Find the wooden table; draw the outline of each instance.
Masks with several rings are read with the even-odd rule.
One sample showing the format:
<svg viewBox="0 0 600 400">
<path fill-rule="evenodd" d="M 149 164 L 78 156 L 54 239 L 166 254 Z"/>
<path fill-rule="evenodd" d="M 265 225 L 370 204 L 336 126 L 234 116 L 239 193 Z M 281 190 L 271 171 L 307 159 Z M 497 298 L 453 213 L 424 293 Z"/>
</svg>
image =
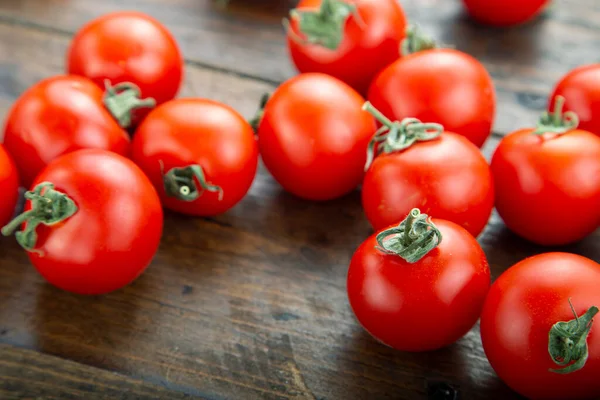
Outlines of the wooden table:
<svg viewBox="0 0 600 400">
<path fill-rule="evenodd" d="M 361 210 L 359 192 L 326 204 L 308 203 L 284 193 L 262 167 L 250 193 L 241 204 L 226 214 L 212 219 L 194 219 L 167 212 L 163 243 L 152 265 L 138 281 L 124 289 L 104 297 L 78 297 L 46 285 L 12 238 L 0 239 L 0 399 L 9 399 L 327 399 L 453 399 L 455 394 L 441 395 L 450 385 L 462 399 L 518 399 L 495 375 L 482 352 L 478 327 L 450 348 L 425 354 L 401 354 L 375 342 L 355 321 L 345 294 L 345 275 L 352 252 L 371 232 Z M 174 32 L 186 57 L 187 76 L 182 94 L 208 97 L 225 102 L 251 117 L 261 95 L 295 73 L 287 57 L 280 21 L 293 1 L 235 0 L 224 10 L 208 0 L 4 0 L 0 2 L 0 109 L 3 116 L 17 96 L 39 79 L 64 72 L 65 51 L 73 32 L 90 18 L 119 9 L 140 9 L 158 18 Z M 499 106 L 494 133 L 483 150 L 488 157 L 504 134 L 535 122 L 555 81 L 576 65 L 599 61 L 600 35 L 600 3 L 596 0 L 559 0 L 550 14 L 531 24 L 506 31 L 476 26 L 463 16 L 458 0 L 402 0 L 409 17 L 444 42 L 480 58 L 496 80 Z M 556 249 L 539 248 L 509 233 L 495 214 L 479 240 L 488 255 L 494 278 L 522 258 L 550 250 L 570 251 L 600 261 L 600 232 L 573 246 Z"/>
</svg>

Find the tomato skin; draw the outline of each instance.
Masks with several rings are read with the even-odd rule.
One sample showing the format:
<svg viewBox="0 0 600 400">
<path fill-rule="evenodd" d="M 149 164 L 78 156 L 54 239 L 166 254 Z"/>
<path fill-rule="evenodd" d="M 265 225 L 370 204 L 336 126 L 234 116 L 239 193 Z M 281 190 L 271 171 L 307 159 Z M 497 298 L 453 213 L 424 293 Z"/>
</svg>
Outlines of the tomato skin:
<svg viewBox="0 0 600 400">
<path fill-rule="evenodd" d="M 437 139 L 426 142 L 418 142 L 406 150 L 377 156 L 364 177 L 362 189 L 362 202 L 366 215 L 374 229 L 378 230 L 392 224 L 400 222 L 414 207 L 418 207 L 423 213 L 454 222 L 460 225 L 476 237 L 483 231 L 490 217 L 494 203 L 494 187 L 490 168 L 478 149 L 464 137 L 453 133 L 445 132 Z"/>
<path fill-rule="evenodd" d="M 371 84 L 368 95 L 369 102 L 390 119 L 400 121 L 406 118 L 416 118 L 422 121 L 440 123 L 448 131 L 463 135 L 478 147 L 482 146 L 490 134 L 495 113 L 495 92 L 491 78 L 482 64 L 467 54 L 451 49 L 430 49 L 416 52 L 398 60 L 382 71 Z"/>
<path fill-rule="evenodd" d="M 330 50 L 321 46 L 301 44 L 293 40 L 290 34 L 287 35 L 288 48 L 293 62 L 301 73 L 312 72 L 321 72 L 335 77 L 350 85 L 361 94 L 366 94 L 370 83 L 379 71 L 400 57 L 399 49 L 402 41 L 405 37 L 407 22 L 404 12 L 397 0 L 354 0 L 346 2 L 355 4 L 359 15 L 365 25 L 357 22 L 355 17 L 351 16 L 346 23 L 344 31 L 344 39 L 337 50 Z M 323 0 L 302 0 L 298 5 L 297 9 L 318 9 Z M 298 27 L 298 22 L 293 19 L 290 22 L 292 31 L 301 36 Z"/>
<path fill-rule="evenodd" d="M 361 108 L 365 100 L 349 86 L 333 77 L 317 73 L 300 74 L 282 84 L 274 93 L 266 105 L 258 133 L 260 152 L 265 165 L 272 175 L 288 192 L 305 199 L 321 201 L 334 199 L 350 192 L 359 185 L 363 177 L 367 146 L 376 128 L 374 119 Z"/>
<path fill-rule="evenodd" d="M 70 153 L 55 160 L 37 177 L 32 187 L 42 182 L 51 182 L 55 184 L 55 189 L 66 194 L 76 203 L 78 210 L 73 216 L 53 226 L 38 225 L 37 229 L 38 237 L 36 249 L 42 251 L 43 255 L 33 252 L 28 253 L 31 262 L 45 279 L 63 290 L 86 295 L 104 294 L 118 289 L 132 282 L 143 272 L 151 261 L 158 248 L 163 226 L 163 214 L 160 201 L 152 185 L 139 168 L 130 160 L 111 152 L 95 149 L 86 149 Z M 28 200 L 26 210 L 31 208 Z"/>
<path fill-rule="evenodd" d="M 2 144 L 0 144 L 0 193 L 2 194 L 0 197 L 0 227 L 6 225 L 10 220 L 14 214 L 19 194 L 19 179 L 16 165 Z"/>
<path fill-rule="evenodd" d="M 532 129 L 523 129 L 506 136 L 500 143 L 492 159 L 491 167 L 496 187 L 496 208 L 508 228 L 523 238 L 541 245 L 562 245 L 578 241 L 591 234 L 600 224 L 600 138 L 586 131 L 574 130 L 559 136 L 553 134 L 535 135 Z"/>
<path fill-rule="evenodd" d="M 548 108 L 553 111 L 554 105 L 554 99 L 559 95 L 565 97 L 565 111 L 573 111 L 579 116 L 579 129 L 588 131 L 600 136 L 600 63 L 587 65 L 576 68 L 563 77 L 554 89 L 552 96 L 550 97 L 552 105 Z"/>
<path fill-rule="evenodd" d="M 175 40 L 169 31 L 157 20 L 145 14 L 138 12 L 128 11 L 109 13 L 91 21 L 81 28 L 74 37 L 67 54 L 67 73 L 88 77 L 103 89 L 107 78 L 113 85 L 123 82 L 131 82 L 139 87 L 143 97 L 152 97 L 160 104 L 174 98 L 178 92 L 183 78 L 183 58 Z"/>
<path fill-rule="evenodd" d="M 62 155 L 82 148 L 98 148 L 112 151 L 128 157 L 130 149 L 130 140 L 127 134 L 119 125 L 102 103 L 103 91 L 86 78 L 75 76 L 55 76 L 41 81 L 27 90 L 14 104 L 7 117 L 4 132 L 4 145 L 12 156 L 17 166 L 22 186 L 28 187 L 37 175 L 49 162 Z"/>
<path fill-rule="evenodd" d="M 414 264 L 409 264 L 398 256 L 385 254 L 376 249 L 376 233 L 367 239 L 358 249 L 351 260 L 347 280 L 347 288 L 350 304 L 359 322 L 374 337 L 385 344 L 401 351 L 426 351 L 442 348 L 455 342 L 471 329 L 479 317 L 490 283 L 490 271 L 484 252 L 470 233 L 452 222 L 433 218 L 433 222 L 442 233 L 443 239 L 440 245 Z"/>
<path fill-rule="evenodd" d="M 203 99 L 177 99 L 164 104 L 151 112 L 137 130 L 133 142 L 133 159 L 149 177 L 159 194 L 164 205 L 171 210 L 195 216 L 212 216 L 225 212 L 239 202 L 247 193 L 255 177 L 258 163 L 258 145 L 251 127 L 240 114 L 228 106 L 214 101 Z M 165 172 L 175 167 L 185 167 L 192 164 L 201 165 L 208 182 L 223 188 L 223 197 L 220 201 L 218 193 L 205 191 L 196 200 L 188 202 L 166 195 L 160 163 L 163 163 Z"/>
<path fill-rule="evenodd" d="M 562 368 L 553 362 L 548 352 L 548 335 L 551 328 L 556 322 L 573 320 L 574 316 L 569 304 L 570 298 L 578 317 L 592 306 L 600 304 L 600 265 L 582 256 L 565 253 L 545 253 L 523 260 L 507 270 L 494 283 L 486 300 L 481 319 L 481 338 L 486 355 L 497 374 L 512 389 L 529 398 L 536 399 L 596 399 L 600 397 L 600 386 L 597 381 L 600 374 L 600 331 L 596 318 L 588 337 L 589 357 L 584 367 L 578 371 L 568 374 L 553 373 L 548 370 Z"/>
<path fill-rule="evenodd" d="M 500 27 L 504 27 L 521 24 L 531 20 L 538 16 L 549 2 L 549 0 L 462 0 L 465 6 L 472 18 L 483 24 Z"/>
</svg>

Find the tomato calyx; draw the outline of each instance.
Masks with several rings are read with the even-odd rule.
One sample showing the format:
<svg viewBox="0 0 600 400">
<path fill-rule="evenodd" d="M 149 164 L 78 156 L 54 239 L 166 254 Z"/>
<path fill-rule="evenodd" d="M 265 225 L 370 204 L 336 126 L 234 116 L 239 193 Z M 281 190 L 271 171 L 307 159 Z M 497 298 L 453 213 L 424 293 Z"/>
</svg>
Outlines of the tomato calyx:
<svg viewBox="0 0 600 400">
<path fill-rule="evenodd" d="M 423 33 L 418 26 L 414 25 L 408 27 L 406 31 L 406 38 L 402 41 L 401 46 L 401 55 L 405 56 L 421 51 L 433 49 L 438 48 L 437 44 L 433 38 Z"/>
<path fill-rule="evenodd" d="M 402 222 L 398 226 L 380 232 L 376 237 L 377 244 L 376 249 L 386 254 L 399 256 L 409 263 L 415 263 L 421 259 L 442 242 L 442 234 L 431 220 L 427 214 L 422 214 L 418 208 L 414 208 Z"/>
<path fill-rule="evenodd" d="M 352 15 L 360 26 L 365 26 L 356 6 L 341 0 L 323 0 L 318 10 L 308 10 L 294 9 L 290 11 L 290 17 L 298 22 L 298 30 L 305 37 L 303 38 L 297 34 L 292 30 L 288 19 L 283 19 L 283 24 L 286 31 L 292 40 L 299 44 L 304 45 L 311 44 L 318 45 L 333 51 L 338 49 L 342 42 L 344 37 L 344 28 L 347 21 Z"/>
<path fill-rule="evenodd" d="M 105 80 L 105 91 L 103 101 L 105 106 L 122 128 L 127 129 L 132 125 L 132 114 L 134 110 L 142 108 L 151 108 L 156 105 L 156 101 L 152 98 L 141 98 L 141 92 L 138 86 L 132 83 L 126 82 L 119 83 L 113 86 L 109 80 Z"/>
<path fill-rule="evenodd" d="M 546 133 L 552 133 L 560 135 L 577 128 L 579 124 L 579 119 L 576 113 L 571 111 L 565 112 L 563 110 L 565 101 L 564 97 L 559 95 L 555 97 L 554 109 L 553 112 L 544 112 L 541 116 L 536 129 L 533 133 L 537 135 L 542 135 Z"/>
<path fill-rule="evenodd" d="M 270 98 L 270 93 L 264 93 L 261 98 L 258 109 L 257 110 L 255 114 L 248 122 L 256 134 L 258 131 L 259 126 L 264 114 L 264 110 L 267 103 Z"/>
<path fill-rule="evenodd" d="M 54 184 L 47 182 L 43 182 L 35 186 L 34 191 L 27 191 L 23 197 L 31 202 L 31 209 L 19 215 L 1 229 L 1 233 L 5 236 L 12 235 L 26 221 L 26 225 L 24 229 L 15 233 L 15 237 L 17 241 L 26 251 L 35 252 L 40 252 L 34 249 L 38 238 L 36 231 L 38 225 L 43 224 L 48 226 L 56 224 L 65 220 L 75 214 L 78 210 L 77 204 L 65 194 L 58 191 L 54 190 Z"/>
<path fill-rule="evenodd" d="M 594 317 L 600 310 L 595 306 L 590 307 L 582 316 L 578 316 L 569 298 L 569 304 L 576 319 L 565 322 L 561 321 L 553 325 L 549 333 L 548 351 L 554 363 L 565 368 L 557 369 L 550 369 L 550 372 L 561 374 L 568 374 L 580 370 L 586 364 L 588 357 L 588 351 L 587 338 L 590 332 Z"/>
<path fill-rule="evenodd" d="M 369 168 L 375 157 L 383 153 L 390 153 L 404 150 L 410 147 L 417 142 L 433 140 L 437 138 L 443 133 L 444 129 L 441 124 L 433 123 L 423 123 L 419 120 L 415 118 L 406 118 L 401 121 L 397 121 L 393 122 L 386 117 L 368 101 L 361 107 L 368 112 L 384 126 L 376 131 L 368 146 L 367 153 L 367 161 L 365 165 L 365 171 Z"/>
<path fill-rule="evenodd" d="M 165 173 L 162 161 L 159 161 L 165 190 L 166 194 L 171 197 L 175 197 L 179 200 L 189 202 L 196 200 L 202 195 L 203 191 L 215 192 L 218 193 L 218 198 L 220 202 L 223 197 L 223 191 L 221 187 L 214 185 L 207 181 L 203 170 L 201 166 L 195 164 L 180 168 L 176 167 L 171 169 Z M 199 189 L 196 182 L 200 185 Z"/>
</svg>

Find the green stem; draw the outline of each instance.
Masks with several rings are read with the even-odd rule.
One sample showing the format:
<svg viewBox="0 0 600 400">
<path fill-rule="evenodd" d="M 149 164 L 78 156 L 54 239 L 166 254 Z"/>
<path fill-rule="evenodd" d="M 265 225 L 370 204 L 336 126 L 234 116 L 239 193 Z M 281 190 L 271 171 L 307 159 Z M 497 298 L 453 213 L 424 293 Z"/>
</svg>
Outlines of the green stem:
<svg viewBox="0 0 600 400">
<path fill-rule="evenodd" d="M 105 92 L 103 100 L 105 106 L 122 128 L 126 129 L 130 127 L 132 123 L 132 116 L 134 110 L 142 108 L 151 108 L 156 105 L 156 101 L 152 98 L 141 99 L 141 91 L 134 83 L 125 82 L 112 86 L 109 80 L 105 80 Z"/>
<path fill-rule="evenodd" d="M 366 26 L 355 5 L 342 0 L 323 0 L 319 9 L 313 10 L 293 9 L 290 13 L 290 17 L 298 22 L 298 31 L 303 37 L 295 33 L 291 27 L 288 19 L 283 20 L 284 27 L 290 38 L 299 44 L 304 45 L 312 44 L 321 46 L 330 50 L 337 50 L 343 41 L 346 22 L 353 15 L 358 24 L 362 27 Z"/>
<path fill-rule="evenodd" d="M 72 199 L 65 194 L 54 190 L 54 185 L 49 182 L 44 182 L 35 186 L 34 190 L 25 193 L 25 199 L 31 201 L 31 209 L 20 214 L 5 226 L 1 230 L 2 235 L 7 236 L 14 234 L 18 243 L 27 251 L 34 252 L 38 237 L 36 231 L 37 226 L 41 224 L 49 226 L 62 222 L 76 213 L 78 208 Z M 26 223 L 24 229 L 15 233 L 23 223 Z"/>
<path fill-rule="evenodd" d="M 190 202 L 199 198 L 204 191 L 214 192 L 218 193 L 218 198 L 220 202 L 223 197 L 223 191 L 221 187 L 212 184 L 208 182 L 201 166 L 195 164 L 180 168 L 173 168 L 164 174 L 164 166 L 161 160 L 160 165 L 163 176 L 163 181 L 166 194 L 171 197 L 175 197 L 182 201 Z"/>
<path fill-rule="evenodd" d="M 549 333 L 548 351 L 554 363 L 565 368 L 557 369 L 550 369 L 550 372 L 561 374 L 568 374 L 579 370 L 585 366 L 589 355 L 587 342 L 587 338 L 590 332 L 595 315 L 600 311 L 596 306 L 590 307 L 582 316 L 578 316 L 569 298 L 569 304 L 576 319 L 565 322 L 558 322 L 553 325 Z"/>
<path fill-rule="evenodd" d="M 415 25 L 412 25 L 407 28 L 406 33 L 406 38 L 402 41 L 401 46 L 401 55 L 405 56 L 421 51 L 437 48 L 437 45 L 434 39 L 422 33 L 419 27 Z"/>
<path fill-rule="evenodd" d="M 270 93 L 264 93 L 260 101 L 259 107 L 256 112 L 252 119 L 248 121 L 255 133 L 258 133 L 258 130 L 259 126 L 264 114 L 264 110 L 267 103 L 270 97 Z"/>
<path fill-rule="evenodd" d="M 378 244 L 377 249 L 387 254 L 399 256 L 409 263 L 416 263 L 442 242 L 442 234 L 426 214 L 421 214 L 419 208 L 414 208 L 405 219 L 396 227 L 385 230 L 378 234 L 376 238 Z"/>
<path fill-rule="evenodd" d="M 565 98 L 559 95 L 555 97 L 554 109 L 552 113 L 548 112 L 544 112 L 541 116 L 534 134 L 541 135 L 548 133 L 554 133 L 560 135 L 577 128 L 579 124 L 579 119 L 576 113 L 570 111 L 565 113 L 563 110 L 564 108 Z"/>
<path fill-rule="evenodd" d="M 368 112 L 378 121 L 382 124 L 382 127 L 376 131 L 367 148 L 367 161 L 365 165 L 365 171 L 369 168 L 375 157 L 383 153 L 390 153 L 404 150 L 410 147 L 417 142 L 429 141 L 437 138 L 443 133 L 444 129 L 441 124 L 433 123 L 423 123 L 419 120 L 415 118 L 406 118 L 401 122 L 397 121 L 393 122 L 384 115 L 368 101 L 361 107 Z"/>
</svg>

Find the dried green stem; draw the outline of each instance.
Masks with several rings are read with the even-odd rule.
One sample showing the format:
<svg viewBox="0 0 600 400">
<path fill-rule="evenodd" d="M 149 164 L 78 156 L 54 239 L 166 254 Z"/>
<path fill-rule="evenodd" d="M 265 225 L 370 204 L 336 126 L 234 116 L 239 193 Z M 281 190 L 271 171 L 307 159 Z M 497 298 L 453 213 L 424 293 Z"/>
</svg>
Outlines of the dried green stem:
<svg viewBox="0 0 600 400">
<path fill-rule="evenodd" d="M 421 51 L 426 50 L 433 49 L 438 47 L 434 39 L 427 35 L 421 32 L 420 28 L 416 25 L 412 25 L 407 27 L 406 34 L 406 38 L 402 41 L 401 46 L 401 55 L 405 56 Z"/>
<path fill-rule="evenodd" d="M 156 105 L 156 101 L 152 98 L 141 99 L 141 91 L 134 83 L 125 82 L 112 86 L 109 80 L 105 80 L 105 92 L 103 100 L 105 106 L 122 128 L 126 129 L 130 127 L 132 123 L 132 117 L 133 111 L 142 108 L 151 108 Z"/>
<path fill-rule="evenodd" d="M 195 164 L 180 168 L 173 168 L 165 173 L 163 164 L 161 160 L 160 164 L 165 191 L 168 196 L 175 197 L 182 201 L 190 202 L 199 198 L 204 191 L 214 192 L 218 193 L 218 198 L 220 202 L 223 197 L 223 191 L 221 187 L 214 185 L 207 181 L 203 170 L 201 166 Z"/>
<path fill-rule="evenodd" d="M 544 112 L 541 116 L 534 134 L 541 135 L 548 133 L 554 133 L 560 135 L 577 128 L 579 124 L 579 119 L 576 113 L 570 111 L 565 113 L 563 110 L 564 108 L 565 98 L 559 95 L 555 97 L 554 109 L 552 113 L 548 112 Z"/>
</svg>

